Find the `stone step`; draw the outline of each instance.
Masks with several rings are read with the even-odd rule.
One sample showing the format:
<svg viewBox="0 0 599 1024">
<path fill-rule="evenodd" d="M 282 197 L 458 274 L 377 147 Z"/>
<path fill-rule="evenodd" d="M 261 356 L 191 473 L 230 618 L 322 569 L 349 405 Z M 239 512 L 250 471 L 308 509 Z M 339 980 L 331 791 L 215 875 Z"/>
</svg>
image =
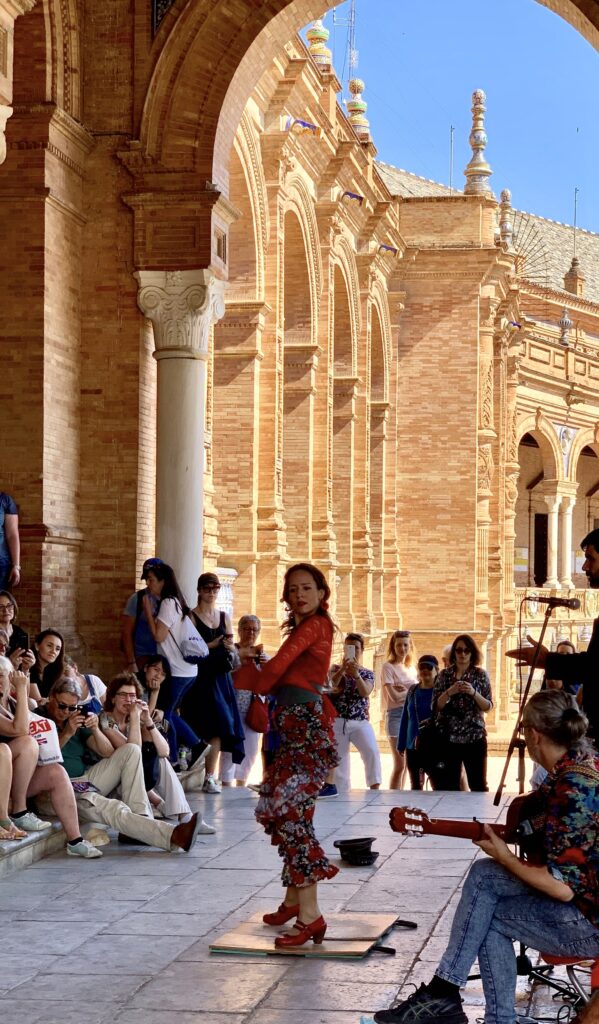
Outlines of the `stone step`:
<svg viewBox="0 0 599 1024">
<path fill-rule="evenodd" d="M 52 824 L 52 828 L 36 833 L 29 833 L 27 837 L 21 840 L 0 842 L 0 878 L 12 871 L 26 867 L 63 848 L 66 842 L 66 836 L 60 824 L 57 822 Z"/>
</svg>

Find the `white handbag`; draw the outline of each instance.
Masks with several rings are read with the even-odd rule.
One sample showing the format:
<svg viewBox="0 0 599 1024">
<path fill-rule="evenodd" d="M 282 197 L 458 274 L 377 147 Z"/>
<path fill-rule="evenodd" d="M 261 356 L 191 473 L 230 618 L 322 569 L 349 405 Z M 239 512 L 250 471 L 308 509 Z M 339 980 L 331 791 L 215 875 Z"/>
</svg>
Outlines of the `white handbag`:
<svg viewBox="0 0 599 1024">
<path fill-rule="evenodd" d="M 63 762 L 59 739 L 55 723 L 51 720 L 29 711 L 29 734 L 37 741 L 39 749 L 38 766 L 46 765 Z"/>
</svg>

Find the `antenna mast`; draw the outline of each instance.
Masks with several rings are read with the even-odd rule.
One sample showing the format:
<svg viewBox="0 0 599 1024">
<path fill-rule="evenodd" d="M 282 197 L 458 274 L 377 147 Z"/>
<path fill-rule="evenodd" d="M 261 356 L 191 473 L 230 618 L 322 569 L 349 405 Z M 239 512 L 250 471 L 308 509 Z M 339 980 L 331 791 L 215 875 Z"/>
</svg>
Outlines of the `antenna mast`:
<svg viewBox="0 0 599 1024">
<path fill-rule="evenodd" d="M 341 78 L 348 83 L 353 76 L 358 64 L 358 52 L 355 46 L 355 27 L 356 21 L 355 0 L 350 0 L 349 9 L 346 16 L 340 17 L 338 13 L 338 8 L 333 8 L 333 25 L 347 28 L 346 47 Z M 346 67 L 347 69 L 347 79 L 346 76 Z"/>
</svg>

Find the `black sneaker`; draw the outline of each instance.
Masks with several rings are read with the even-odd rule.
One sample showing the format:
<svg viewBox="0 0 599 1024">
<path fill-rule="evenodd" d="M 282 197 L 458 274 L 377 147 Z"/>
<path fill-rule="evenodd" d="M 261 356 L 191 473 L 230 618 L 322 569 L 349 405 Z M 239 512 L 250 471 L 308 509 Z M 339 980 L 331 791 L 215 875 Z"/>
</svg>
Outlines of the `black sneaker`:
<svg viewBox="0 0 599 1024">
<path fill-rule="evenodd" d="M 394 1008 L 375 1012 L 373 1018 L 376 1024 L 438 1024 L 468 1024 L 468 1019 L 462 1008 L 462 1002 L 458 991 L 454 996 L 439 996 L 431 993 L 428 985 L 422 984 L 410 997 Z"/>
</svg>

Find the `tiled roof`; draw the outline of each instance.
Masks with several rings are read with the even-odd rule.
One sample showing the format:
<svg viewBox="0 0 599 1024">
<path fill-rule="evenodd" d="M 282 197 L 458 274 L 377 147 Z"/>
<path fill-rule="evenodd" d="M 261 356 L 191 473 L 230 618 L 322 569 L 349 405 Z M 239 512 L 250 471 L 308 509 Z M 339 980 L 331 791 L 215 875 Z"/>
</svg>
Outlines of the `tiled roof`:
<svg viewBox="0 0 599 1024">
<path fill-rule="evenodd" d="M 382 162 L 377 161 L 376 166 L 387 186 L 394 195 L 399 195 L 403 197 L 423 197 L 445 195 L 450 195 L 449 187 L 425 178 L 420 177 L 407 171 Z"/>
<path fill-rule="evenodd" d="M 564 290 L 564 275 L 570 267 L 573 251 L 573 230 L 572 226 L 514 209 L 514 226 L 520 238 L 538 254 L 542 251 L 543 256 L 534 260 L 536 271 L 532 278 L 536 284 L 559 290 Z M 406 198 L 450 195 L 450 187 L 378 161 L 377 168 L 391 193 Z M 584 298 L 592 302 L 599 303 L 599 234 L 577 228 L 576 248 L 580 269 L 585 278 Z"/>
</svg>

